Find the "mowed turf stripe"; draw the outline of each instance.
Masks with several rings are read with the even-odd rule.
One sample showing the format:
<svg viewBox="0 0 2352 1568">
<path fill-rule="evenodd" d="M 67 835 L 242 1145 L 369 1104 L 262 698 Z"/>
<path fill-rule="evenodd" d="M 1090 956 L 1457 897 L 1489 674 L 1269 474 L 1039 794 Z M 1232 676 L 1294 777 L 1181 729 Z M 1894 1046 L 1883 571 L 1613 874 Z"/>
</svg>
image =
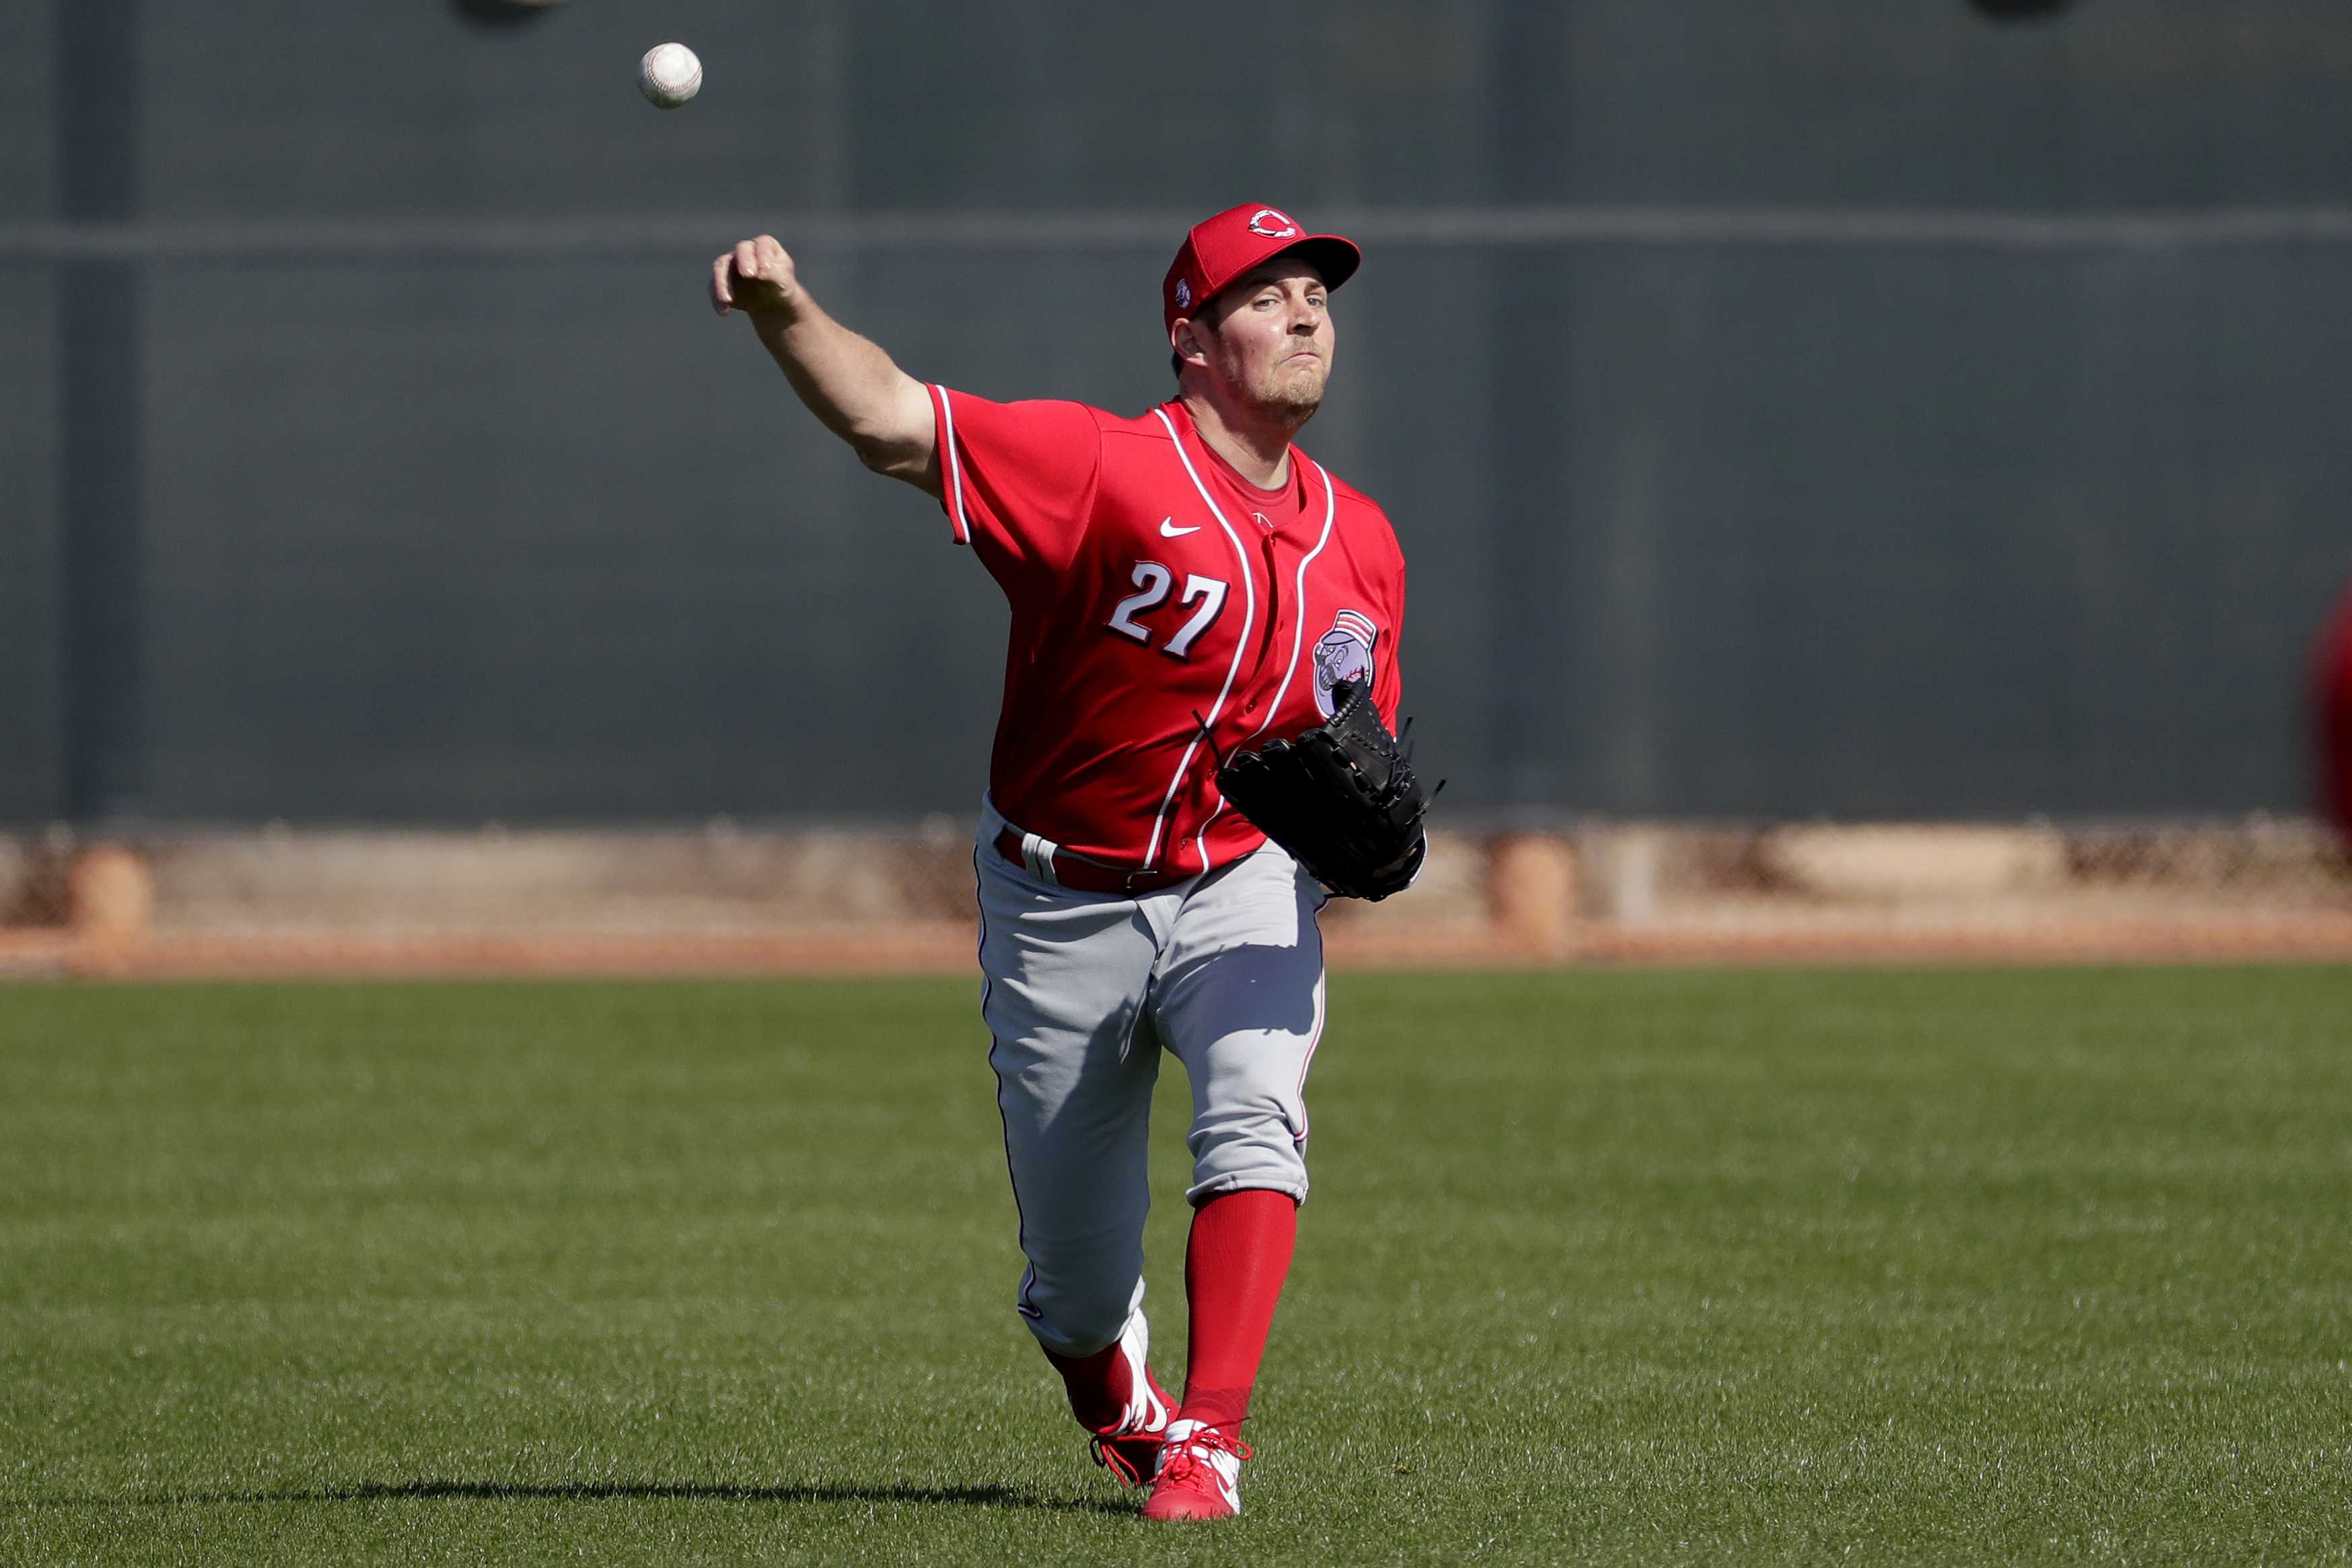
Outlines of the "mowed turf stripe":
<svg viewBox="0 0 2352 1568">
<path fill-rule="evenodd" d="M 1256 1409 L 1244 1519 L 1219 1530 L 1148 1532 L 1085 1455 L 1009 1305 L 1018 1266 L 973 982 L 0 988 L 0 1562 L 2344 1562 L 2352 1531 L 2352 970 L 1343 975 L 1312 1083 L 1315 1190 Z M 1171 1064 L 1158 1108 L 1150 1309 L 1162 1377 L 1181 1375 L 1182 1082 Z"/>
</svg>

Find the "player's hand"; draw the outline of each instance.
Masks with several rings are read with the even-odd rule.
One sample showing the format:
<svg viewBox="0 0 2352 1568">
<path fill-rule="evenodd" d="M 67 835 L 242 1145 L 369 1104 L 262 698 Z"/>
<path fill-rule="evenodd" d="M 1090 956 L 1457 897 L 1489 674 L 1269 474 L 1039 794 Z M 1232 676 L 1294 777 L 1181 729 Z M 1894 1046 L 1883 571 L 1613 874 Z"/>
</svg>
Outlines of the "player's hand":
<svg viewBox="0 0 2352 1568">
<path fill-rule="evenodd" d="M 736 309 L 754 317 L 794 314 L 801 298 L 793 260 L 773 237 L 764 235 L 742 241 L 713 261 L 711 296 L 714 310 L 722 316 Z"/>
</svg>

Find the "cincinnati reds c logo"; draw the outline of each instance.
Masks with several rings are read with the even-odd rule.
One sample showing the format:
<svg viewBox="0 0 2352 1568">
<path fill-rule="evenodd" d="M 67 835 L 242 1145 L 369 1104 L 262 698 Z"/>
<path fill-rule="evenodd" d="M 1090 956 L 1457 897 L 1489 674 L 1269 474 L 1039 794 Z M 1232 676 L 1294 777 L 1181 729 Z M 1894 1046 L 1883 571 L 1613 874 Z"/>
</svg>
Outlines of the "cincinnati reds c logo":
<svg viewBox="0 0 2352 1568">
<path fill-rule="evenodd" d="M 1296 237 L 1299 231 L 1295 222 L 1286 215 L 1276 209 L 1261 207 L 1252 217 L 1247 226 L 1249 231 L 1267 237 L 1286 238 Z"/>
</svg>

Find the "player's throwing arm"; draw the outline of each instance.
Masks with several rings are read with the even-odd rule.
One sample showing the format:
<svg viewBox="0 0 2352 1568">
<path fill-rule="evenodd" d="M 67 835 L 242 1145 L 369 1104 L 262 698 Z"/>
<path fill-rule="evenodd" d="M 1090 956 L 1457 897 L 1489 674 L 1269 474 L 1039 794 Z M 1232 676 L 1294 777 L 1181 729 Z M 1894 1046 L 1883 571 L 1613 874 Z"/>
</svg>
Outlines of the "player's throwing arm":
<svg viewBox="0 0 2352 1568">
<path fill-rule="evenodd" d="M 877 345 L 832 319 L 800 283 L 793 258 L 775 237 L 764 235 L 740 242 L 712 263 L 711 300 L 718 314 L 744 313 L 803 402 L 827 427 L 848 443 L 871 470 L 905 480 L 936 497 L 940 491 L 932 403 L 924 386 L 908 376 Z"/>
</svg>

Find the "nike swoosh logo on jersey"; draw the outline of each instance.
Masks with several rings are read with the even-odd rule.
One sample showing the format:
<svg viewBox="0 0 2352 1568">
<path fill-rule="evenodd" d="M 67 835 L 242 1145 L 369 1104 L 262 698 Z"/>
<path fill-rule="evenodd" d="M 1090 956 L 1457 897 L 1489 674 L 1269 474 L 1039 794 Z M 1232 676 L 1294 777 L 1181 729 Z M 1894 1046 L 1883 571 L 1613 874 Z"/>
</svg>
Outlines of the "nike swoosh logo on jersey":
<svg viewBox="0 0 2352 1568">
<path fill-rule="evenodd" d="M 1172 515 L 1162 520 L 1159 531 L 1162 537 L 1172 538 L 1180 537 L 1200 530 L 1202 525 L 1193 525 L 1181 528 L 1172 526 Z"/>
</svg>

